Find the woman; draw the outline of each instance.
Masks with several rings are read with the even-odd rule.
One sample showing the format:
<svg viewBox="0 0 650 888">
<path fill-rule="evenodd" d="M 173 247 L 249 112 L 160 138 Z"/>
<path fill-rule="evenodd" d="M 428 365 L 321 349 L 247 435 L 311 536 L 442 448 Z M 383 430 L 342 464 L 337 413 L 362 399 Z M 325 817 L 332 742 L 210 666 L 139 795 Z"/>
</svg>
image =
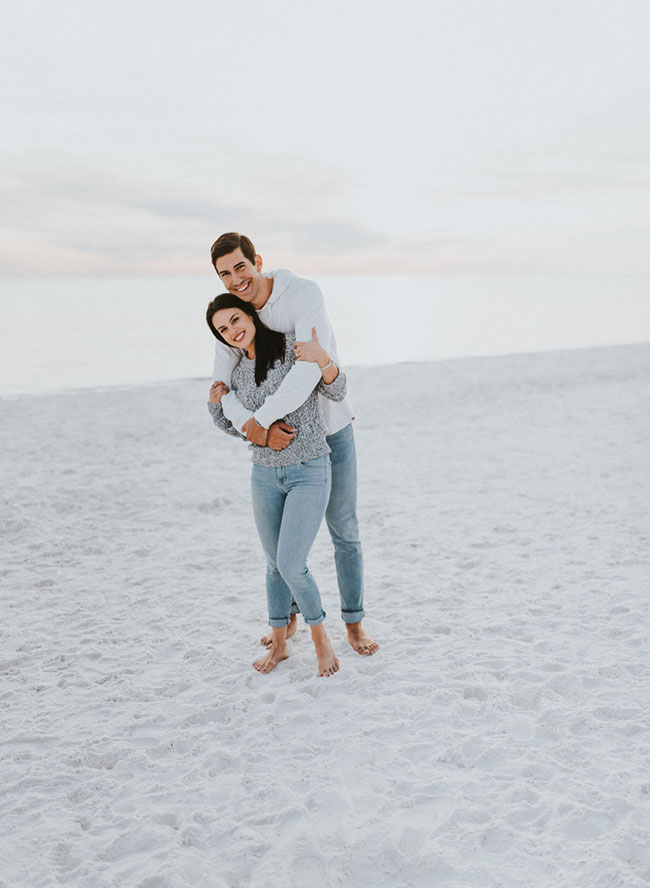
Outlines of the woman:
<svg viewBox="0 0 650 888">
<path fill-rule="evenodd" d="M 267 673 L 288 656 L 286 637 L 293 597 L 310 629 L 318 660 L 318 675 L 329 676 L 338 671 L 339 663 L 323 625 L 325 617 L 318 588 L 306 565 L 306 560 L 324 515 L 331 487 L 331 472 L 324 423 L 318 407 L 317 391 L 334 400 L 342 400 L 346 392 L 345 376 L 320 346 L 314 332 L 312 343 L 300 343 L 300 359 L 317 361 L 321 369 L 321 381 L 304 403 L 284 419 L 296 430 L 291 442 L 281 451 L 251 444 L 253 464 L 251 486 L 255 521 L 267 562 L 266 582 L 269 623 L 272 629 L 272 643 L 267 655 L 253 664 L 258 671 Z M 276 390 L 295 362 L 294 336 L 272 331 L 261 322 L 251 305 L 226 292 L 214 299 L 207 308 L 206 321 L 215 337 L 243 354 L 232 373 L 231 386 L 244 406 L 254 412 Z M 223 382 L 214 382 L 210 390 L 209 408 L 216 425 L 230 434 L 244 438 L 223 415 L 220 399 L 230 390 Z"/>
</svg>

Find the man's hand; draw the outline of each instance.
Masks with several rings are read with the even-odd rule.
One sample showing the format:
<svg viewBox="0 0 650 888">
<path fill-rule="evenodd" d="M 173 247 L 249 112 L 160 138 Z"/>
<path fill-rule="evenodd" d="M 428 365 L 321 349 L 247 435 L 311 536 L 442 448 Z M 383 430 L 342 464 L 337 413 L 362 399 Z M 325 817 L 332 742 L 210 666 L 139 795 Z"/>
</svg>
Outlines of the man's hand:
<svg viewBox="0 0 650 888">
<path fill-rule="evenodd" d="M 242 427 L 242 432 L 246 437 L 249 442 L 261 446 L 266 446 L 268 434 L 268 430 L 258 424 L 254 417 L 251 417 Z"/>
<path fill-rule="evenodd" d="M 283 450 L 293 439 L 295 435 L 295 429 L 282 420 L 277 420 L 269 427 L 267 441 L 267 446 L 278 451 Z"/>
<path fill-rule="evenodd" d="M 220 403 L 222 397 L 229 393 L 229 388 L 223 382 L 215 381 L 210 388 L 209 399 L 209 403 Z"/>
</svg>

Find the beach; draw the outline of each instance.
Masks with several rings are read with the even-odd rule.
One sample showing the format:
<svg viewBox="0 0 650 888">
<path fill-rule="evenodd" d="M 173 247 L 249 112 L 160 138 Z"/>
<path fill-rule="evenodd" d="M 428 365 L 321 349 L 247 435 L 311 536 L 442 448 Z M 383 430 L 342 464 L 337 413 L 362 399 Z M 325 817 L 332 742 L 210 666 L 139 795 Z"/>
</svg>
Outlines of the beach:
<svg viewBox="0 0 650 888">
<path fill-rule="evenodd" d="M 316 281 L 325 296 L 328 314 L 337 333 L 337 355 L 346 367 L 576 349 L 650 342 L 650 275 L 615 275 L 419 274 L 395 275 L 383 274 L 319 275 Z M 0 396 L 50 393 L 72 389 L 183 380 L 212 372 L 214 339 L 203 320 L 207 305 L 223 288 L 212 271 L 195 277 L 0 278 L 0 303 L 3 307 L 3 345 L 0 355 Z M 394 307 L 408 296 L 409 312 L 418 319 L 404 335 L 396 334 Z"/>
<path fill-rule="evenodd" d="M 267 676 L 252 669 L 266 625 L 263 558 L 249 502 L 250 455 L 243 444 L 214 428 L 207 409 L 208 378 L 0 399 L 2 452 L 2 679 L 0 888 L 260 888 L 371 885 L 375 888 L 641 888 L 650 884 L 650 637 L 648 633 L 649 427 L 650 344 L 349 368 L 359 463 L 359 506 L 366 572 L 366 628 L 382 647 L 373 657 L 359 657 L 347 644 L 340 618 L 331 544 L 323 527 L 310 557 L 341 668 L 332 678 L 320 678 L 305 624 L 289 642 L 290 657 Z"/>
</svg>

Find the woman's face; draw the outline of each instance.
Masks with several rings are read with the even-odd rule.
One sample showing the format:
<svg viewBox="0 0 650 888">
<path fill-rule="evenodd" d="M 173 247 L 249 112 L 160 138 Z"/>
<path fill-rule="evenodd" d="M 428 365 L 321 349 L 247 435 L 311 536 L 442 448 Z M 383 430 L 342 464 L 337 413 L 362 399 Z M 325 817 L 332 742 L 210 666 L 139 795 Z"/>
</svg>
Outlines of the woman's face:
<svg viewBox="0 0 650 888">
<path fill-rule="evenodd" d="M 255 326 L 253 320 L 249 315 L 237 308 L 226 308 L 217 310 L 213 315 L 211 321 L 214 329 L 218 331 L 228 345 L 248 351 L 255 338 Z"/>
</svg>

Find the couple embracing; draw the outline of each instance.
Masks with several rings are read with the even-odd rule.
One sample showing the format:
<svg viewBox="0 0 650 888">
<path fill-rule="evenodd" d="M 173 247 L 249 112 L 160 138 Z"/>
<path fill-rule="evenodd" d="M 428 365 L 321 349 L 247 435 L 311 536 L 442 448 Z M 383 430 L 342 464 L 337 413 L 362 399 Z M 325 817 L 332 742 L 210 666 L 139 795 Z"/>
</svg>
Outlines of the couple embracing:
<svg viewBox="0 0 650 888">
<path fill-rule="evenodd" d="M 217 427 L 250 443 L 253 464 L 251 486 L 255 522 L 266 559 L 266 593 L 271 634 L 261 639 L 268 653 L 252 665 L 260 672 L 267 673 L 288 656 L 286 639 L 295 632 L 298 610 L 310 628 L 318 660 L 318 675 L 331 676 L 340 665 L 324 626 L 325 616 L 318 587 L 305 562 L 324 516 L 333 542 L 342 616 L 351 646 L 361 655 L 372 655 L 379 647 L 363 630 L 363 566 L 356 511 L 356 458 L 350 406 L 346 398 L 346 376 L 336 363 L 336 341 L 317 285 L 283 270 L 262 273 L 262 261 L 250 239 L 237 233 L 225 233 L 213 243 L 211 262 L 228 292 L 218 296 L 209 304 L 205 318 L 216 339 L 213 381 L 208 406 Z"/>
</svg>

